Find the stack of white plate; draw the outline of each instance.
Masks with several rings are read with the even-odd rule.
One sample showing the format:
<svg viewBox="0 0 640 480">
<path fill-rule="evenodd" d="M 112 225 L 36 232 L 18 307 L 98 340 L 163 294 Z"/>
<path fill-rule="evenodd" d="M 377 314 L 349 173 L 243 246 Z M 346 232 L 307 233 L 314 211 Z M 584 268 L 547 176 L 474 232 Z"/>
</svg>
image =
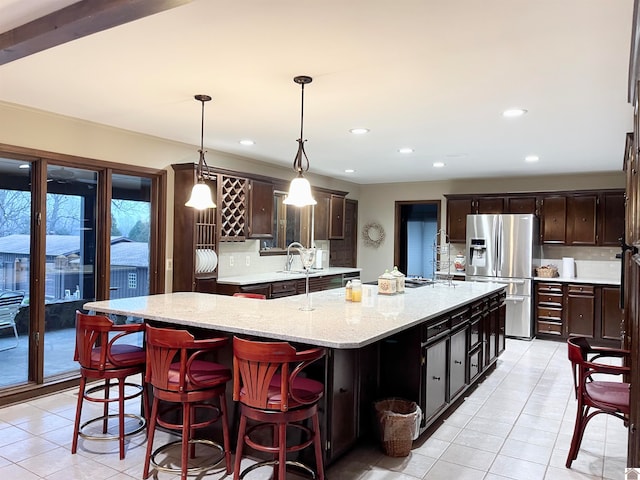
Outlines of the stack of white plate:
<svg viewBox="0 0 640 480">
<path fill-rule="evenodd" d="M 216 268 L 218 259 L 215 251 L 211 249 L 196 249 L 196 273 L 204 273 L 213 272 Z"/>
</svg>

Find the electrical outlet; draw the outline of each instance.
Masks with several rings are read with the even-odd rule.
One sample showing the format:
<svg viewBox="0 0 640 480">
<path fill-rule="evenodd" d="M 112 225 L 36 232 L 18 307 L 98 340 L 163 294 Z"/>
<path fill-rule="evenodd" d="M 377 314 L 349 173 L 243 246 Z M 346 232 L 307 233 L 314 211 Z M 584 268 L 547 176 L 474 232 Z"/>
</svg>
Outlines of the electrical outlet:
<svg viewBox="0 0 640 480">
<path fill-rule="evenodd" d="M 245 259 L 246 266 L 249 267 L 250 267 L 250 257 L 248 254 Z"/>
<path fill-rule="evenodd" d="M 229 258 L 229 266 L 232 267 L 234 266 L 234 258 L 235 257 L 231 256 Z"/>
<path fill-rule="evenodd" d="M 168 271 L 172 270 L 173 266 L 173 262 L 172 259 L 166 259 L 166 268 Z"/>
</svg>

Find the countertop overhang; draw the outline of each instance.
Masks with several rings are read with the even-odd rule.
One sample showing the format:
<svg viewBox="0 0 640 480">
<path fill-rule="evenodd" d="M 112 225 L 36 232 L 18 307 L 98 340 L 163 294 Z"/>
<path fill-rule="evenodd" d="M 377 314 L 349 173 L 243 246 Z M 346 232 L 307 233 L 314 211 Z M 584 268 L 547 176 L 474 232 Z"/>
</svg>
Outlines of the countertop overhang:
<svg viewBox="0 0 640 480">
<path fill-rule="evenodd" d="M 344 288 L 323 291 L 310 294 L 311 305 L 314 309 L 308 312 L 299 309 L 308 303 L 305 294 L 266 301 L 220 295 L 191 292 L 182 292 L 85 303 L 84 308 L 91 311 L 141 317 L 145 319 L 192 327 L 210 329 L 235 334 L 245 334 L 340 349 L 360 348 L 506 288 L 500 283 L 454 282 L 451 286 L 439 284 L 408 290 L 404 293 L 391 296 L 379 295 L 375 286 L 365 286 L 361 303 L 345 302 Z"/>
</svg>

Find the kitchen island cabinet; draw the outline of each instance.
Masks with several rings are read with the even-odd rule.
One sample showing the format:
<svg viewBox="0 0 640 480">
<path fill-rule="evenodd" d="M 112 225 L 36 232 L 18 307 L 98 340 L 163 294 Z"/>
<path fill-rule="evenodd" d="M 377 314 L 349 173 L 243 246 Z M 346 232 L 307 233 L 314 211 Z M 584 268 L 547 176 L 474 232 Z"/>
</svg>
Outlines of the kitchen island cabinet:
<svg viewBox="0 0 640 480">
<path fill-rule="evenodd" d="M 465 332 L 453 340 L 459 346 L 462 336 L 466 346 L 468 327 L 475 304 L 489 305 L 492 297 L 504 298 L 504 284 L 469 282 L 454 282 L 455 287 L 437 285 L 407 290 L 404 294 L 393 296 L 376 295 L 375 287 L 367 286 L 362 303 L 345 302 L 343 289 L 327 290 L 310 294 L 313 311 L 301 311 L 300 307 L 306 305 L 305 294 L 265 301 L 192 292 L 184 292 L 86 303 L 83 308 L 97 312 L 138 317 L 150 322 L 187 327 L 202 334 L 249 335 L 268 339 L 289 341 L 296 344 L 322 346 L 328 348 L 328 356 L 309 372 L 325 383 L 325 392 L 320 409 L 322 413 L 321 427 L 325 440 L 325 457 L 328 464 L 350 448 L 360 439 L 370 435 L 373 424 L 371 402 L 389 394 L 396 396 L 405 393 L 427 409 L 426 398 L 429 397 L 428 408 L 434 410 L 429 420 L 433 423 L 471 384 L 469 374 L 465 370 L 465 385 L 456 392 L 450 391 L 448 374 L 450 333 Z M 418 352 L 412 364 L 399 364 L 397 368 L 389 369 L 393 358 L 383 355 L 383 343 L 397 336 L 407 340 L 395 343 L 401 352 Z M 418 387 L 418 391 L 382 389 L 377 379 L 388 386 L 390 377 L 398 380 L 397 385 L 410 384 Z M 431 387 L 423 381 L 427 376 L 439 378 Z M 477 382 L 481 376 L 475 375 L 472 381 Z M 421 361 L 423 353 L 428 357 Z"/>
</svg>

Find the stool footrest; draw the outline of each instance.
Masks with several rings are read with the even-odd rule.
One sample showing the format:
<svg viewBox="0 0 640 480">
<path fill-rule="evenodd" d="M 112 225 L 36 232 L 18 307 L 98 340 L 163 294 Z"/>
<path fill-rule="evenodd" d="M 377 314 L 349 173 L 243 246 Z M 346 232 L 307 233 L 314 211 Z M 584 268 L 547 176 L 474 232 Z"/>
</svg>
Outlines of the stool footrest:
<svg viewBox="0 0 640 480">
<path fill-rule="evenodd" d="M 191 439 L 187 442 L 190 444 L 194 444 L 198 443 L 203 444 L 218 450 L 220 453 L 219 457 L 213 457 L 215 459 L 205 465 L 194 466 L 187 468 L 187 473 L 192 474 L 207 471 L 212 469 L 221 463 L 225 458 L 224 448 L 216 442 L 204 439 Z M 167 451 L 174 447 L 181 447 L 183 441 L 179 440 L 178 441 L 170 442 L 155 449 L 150 458 L 151 465 L 160 471 L 179 473 L 181 472 L 181 466 L 179 465 L 175 467 L 167 467 L 159 464 L 156 458 L 156 456 Z"/>
<path fill-rule="evenodd" d="M 102 422 L 106 419 L 119 419 L 119 414 L 109 414 L 111 415 L 98 417 L 88 420 L 79 427 L 78 434 L 81 437 L 85 439 L 96 440 L 112 440 L 119 439 L 119 433 L 109 434 L 108 433 L 102 434 L 93 434 L 85 433 L 84 430 L 87 426 L 97 422 Z M 130 431 L 126 431 L 123 435 L 128 436 L 136 434 L 145 429 L 146 421 L 142 416 L 133 414 L 125 413 L 124 417 L 138 420 L 138 424 L 136 428 Z"/>
<path fill-rule="evenodd" d="M 246 475 L 255 470 L 262 467 L 267 466 L 274 466 L 279 464 L 279 460 L 273 460 L 269 461 L 264 461 L 251 465 L 243 470 L 239 475 L 239 479 L 242 480 Z M 287 461 L 284 463 L 288 466 L 292 466 L 304 471 L 309 474 L 311 479 L 316 479 L 317 477 L 315 471 L 306 465 L 300 462 L 292 461 Z"/>
</svg>

